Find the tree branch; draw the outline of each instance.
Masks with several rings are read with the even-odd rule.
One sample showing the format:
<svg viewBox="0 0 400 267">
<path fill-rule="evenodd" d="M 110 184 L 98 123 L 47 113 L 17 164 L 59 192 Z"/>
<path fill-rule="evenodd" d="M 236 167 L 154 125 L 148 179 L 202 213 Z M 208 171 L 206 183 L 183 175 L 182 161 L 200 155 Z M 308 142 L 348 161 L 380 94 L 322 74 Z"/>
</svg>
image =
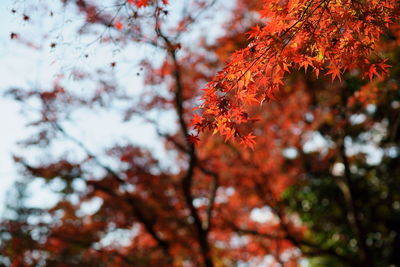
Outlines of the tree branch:
<svg viewBox="0 0 400 267">
<path fill-rule="evenodd" d="M 173 63 L 174 68 L 173 75 L 175 82 L 175 106 L 181 131 L 186 141 L 187 150 L 187 154 L 189 158 L 189 165 L 186 173 L 181 180 L 181 185 L 185 201 L 189 209 L 191 216 L 193 219 L 201 251 L 201 253 L 205 266 L 210 267 L 214 266 L 210 253 L 210 250 L 208 242 L 208 232 L 203 227 L 202 221 L 193 203 L 193 196 L 191 190 L 193 181 L 194 171 L 198 164 L 198 161 L 195 147 L 193 143 L 189 142 L 189 136 L 187 124 L 184 119 L 183 94 L 184 87 L 182 82 L 180 66 L 176 54 L 176 47 L 175 43 L 171 42 L 167 36 L 162 33 L 160 24 L 159 23 L 159 9 L 156 5 L 156 12 L 155 16 L 156 20 L 156 26 L 155 30 L 157 34 L 166 44 L 167 48 L 167 52 Z"/>
<path fill-rule="evenodd" d="M 256 230 L 252 229 L 246 229 L 240 228 L 236 226 L 233 226 L 234 230 L 240 233 L 247 235 L 251 235 L 269 239 L 276 240 L 287 240 L 300 249 L 304 255 L 309 256 L 316 256 L 323 255 L 332 256 L 340 260 L 345 263 L 353 264 L 357 264 L 354 260 L 348 257 L 339 254 L 334 250 L 330 248 L 325 249 L 321 248 L 317 245 L 307 241 L 298 239 L 292 236 L 287 233 L 284 235 L 274 235 L 266 233 L 261 233 Z"/>
<path fill-rule="evenodd" d="M 129 184 L 115 171 L 100 161 L 97 156 L 92 153 L 81 141 L 72 136 L 68 134 L 62 126 L 57 122 L 53 120 L 48 120 L 48 118 L 45 114 L 45 117 L 54 128 L 64 135 L 65 138 L 71 141 L 81 148 L 95 163 L 97 165 L 102 168 L 116 180 L 122 187 L 122 188 L 126 188 Z M 162 250 L 164 254 L 167 258 L 169 262 L 172 262 L 172 257 L 169 251 L 169 243 L 161 238 L 154 228 L 154 223 L 149 222 L 141 210 L 141 209 L 133 199 L 131 199 L 127 202 L 129 203 L 138 219 L 144 226 L 147 231 L 157 243 Z M 92 184 L 95 188 L 104 192 L 114 197 L 119 198 L 120 196 L 113 191 L 108 188 L 102 187 L 97 184 Z"/>
</svg>

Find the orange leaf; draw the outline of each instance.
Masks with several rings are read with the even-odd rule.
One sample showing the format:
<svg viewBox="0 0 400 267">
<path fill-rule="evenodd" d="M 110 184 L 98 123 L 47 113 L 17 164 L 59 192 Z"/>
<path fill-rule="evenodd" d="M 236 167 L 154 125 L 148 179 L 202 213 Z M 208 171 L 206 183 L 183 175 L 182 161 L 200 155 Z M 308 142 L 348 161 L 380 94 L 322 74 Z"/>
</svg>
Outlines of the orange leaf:
<svg viewBox="0 0 400 267">
<path fill-rule="evenodd" d="M 124 26 L 122 23 L 123 22 L 117 21 L 114 26 L 116 29 L 120 31 L 121 30 L 125 27 Z"/>
</svg>

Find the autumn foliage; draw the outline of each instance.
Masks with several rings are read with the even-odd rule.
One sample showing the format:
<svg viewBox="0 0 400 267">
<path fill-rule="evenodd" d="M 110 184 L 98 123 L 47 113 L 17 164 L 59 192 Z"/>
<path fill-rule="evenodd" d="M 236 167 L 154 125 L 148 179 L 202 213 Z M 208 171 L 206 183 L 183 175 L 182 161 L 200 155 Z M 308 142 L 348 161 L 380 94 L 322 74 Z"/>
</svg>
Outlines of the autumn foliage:
<svg viewBox="0 0 400 267">
<path fill-rule="evenodd" d="M 76 34 L 82 36 L 96 36 L 99 46 L 115 46 L 128 54 L 130 45 L 143 46 L 149 49 L 137 62 L 138 71 L 131 76 L 140 76 L 144 85 L 140 92 L 125 90 L 116 77 L 120 62 L 114 61 L 92 75 L 75 69 L 73 74 L 59 73 L 50 88 L 10 88 L 6 95 L 19 102 L 37 115 L 30 125 L 35 133 L 21 144 L 24 148 L 35 149 L 44 156 L 38 161 L 24 154 L 13 156 L 23 178 L 15 187 L 17 201 L 10 203 L 9 215 L 0 225 L 0 262 L 7 266 L 297 266 L 305 260 L 312 266 L 398 266 L 400 261 L 396 248 L 400 247 L 400 167 L 397 162 L 400 156 L 400 98 L 398 86 L 400 82 L 400 7 L 398 1 L 358 0 L 238 0 L 226 5 L 226 1 L 174 1 L 140 0 L 117 1 L 106 8 L 94 0 L 61 1 L 63 8 L 73 6 L 84 21 Z M 98 144 L 101 149 L 96 152 L 67 129 L 68 123 L 81 110 L 96 114 L 116 112 L 125 125 L 140 121 L 153 127 L 165 153 L 161 156 L 155 151 L 133 141 L 120 141 L 112 145 Z M 40 179 L 50 188 L 56 183 L 57 203 L 49 208 L 33 208 L 22 201 L 29 185 Z M 63 155 L 45 156 L 59 140 L 68 144 Z M 65 85 L 71 75 L 88 89 L 81 91 Z M 19 42 L 20 33 L 14 33 L 12 41 Z M 86 205 L 96 206 L 93 211 L 84 211 Z M 228 17 L 221 23 L 221 15 Z"/>
<path fill-rule="evenodd" d="M 377 51 L 379 40 L 382 34 L 386 33 L 392 24 L 398 22 L 398 1 L 332 1 L 328 0 L 316 1 L 264 1 L 264 8 L 258 12 L 264 25 L 257 24 L 249 33 L 249 43 L 246 48 L 236 51 L 232 56 L 228 65 L 216 75 L 212 82 L 208 84 L 204 94 L 203 115 L 204 121 L 195 125 L 199 130 L 208 128 L 220 133 L 227 140 L 235 136 L 246 146 L 253 147 L 255 137 L 252 132 L 248 133 L 240 131 L 239 126 L 252 120 L 249 106 L 259 105 L 272 100 L 277 100 L 280 90 L 285 86 L 284 79 L 293 69 L 308 71 L 318 79 L 320 72 L 331 77 L 332 81 L 341 78 L 346 71 L 350 72 L 354 70 L 360 71 L 362 76 L 367 77 L 371 80 L 375 76 L 385 75 L 389 66 L 386 58 L 382 58 Z"/>
</svg>

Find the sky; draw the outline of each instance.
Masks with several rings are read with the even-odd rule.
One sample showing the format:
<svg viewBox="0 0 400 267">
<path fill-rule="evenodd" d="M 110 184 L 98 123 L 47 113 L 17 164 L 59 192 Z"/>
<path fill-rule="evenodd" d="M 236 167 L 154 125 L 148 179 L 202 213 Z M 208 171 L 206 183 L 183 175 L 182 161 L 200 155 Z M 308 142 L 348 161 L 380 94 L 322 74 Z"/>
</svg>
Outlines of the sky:
<svg viewBox="0 0 400 267">
<path fill-rule="evenodd" d="M 63 9 L 52 18 L 40 14 L 49 10 L 35 10 L 29 13 L 30 21 L 26 22 L 21 19 L 25 9 L 31 8 L 25 5 L 26 1 L 6 0 L 0 0 L 0 68 L 0 208 L 0 218 L 4 211 L 7 193 L 19 176 L 16 165 L 12 159 L 12 155 L 22 155 L 34 161 L 47 156 L 42 152 L 36 153 L 16 144 L 28 136 L 35 130 L 27 125 L 34 117 L 26 107 L 3 95 L 7 90 L 14 87 L 27 89 L 32 88 L 50 88 L 54 79 L 61 69 L 66 76 L 76 67 L 84 69 L 93 70 L 95 66 L 109 66 L 110 62 L 118 61 L 117 79 L 133 94 L 138 93 L 143 89 L 141 77 L 131 74 L 137 72 L 135 61 L 140 55 L 149 53 L 136 48 L 126 49 L 123 54 L 111 47 L 85 46 L 80 45 L 93 40 L 80 40 L 73 34 L 76 26 L 80 21 L 65 20 L 66 17 L 71 17 L 73 10 Z M 157 139 L 154 127 L 141 121 L 135 121 L 128 124 L 122 123 L 116 112 L 83 110 L 74 113 L 70 121 L 62 126 L 73 136 L 80 140 L 94 153 L 100 152 L 105 147 L 115 143 L 128 142 L 138 143 L 152 150 L 157 156 L 164 157 L 162 145 Z M 42 183 L 38 182 L 31 189 L 33 197 L 31 205 L 42 206 L 46 203 L 50 205 L 55 201 L 54 195 L 41 191 Z M 79 154 L 77 147 L 64 140 L 52 147 L 52 155 L 59 155 L 64 153 L 66 149 L 72 148 Z M 72 76 L 66 78 L 63 85 L 70 86 L 73 90 L 82 91 L 91 84 L 77 84 Z M 26 41 L 25 45 L 9 38 L 12 32 L 17 33 L 22 42 Z M 52 49 L 50 45 L 52 41 L 57 41 L 58 45 L 57 49 Z M 82 57 L 83 53 L 91 54 L 89 58 Z M 172 125 L 164 128 L 173 130 Z M 12 9 L 18 10 L 14 15 Z"/>
<path fill-rule="evenodd" d="M 83 18 L 76 16 L 76 9 L 62 8 L 59 1 L 0 0 L 0 7 L 0 85 L 0 123 L 1 127 L 0 144 L 0 219 L 4 210 L 7 193 L 17 179 L 21 178 L 17 166 L 12 159 L 12 155 L 23 155 L 31 162 L 40 161 L 44 156 L 51 159 L 58 155 L 63 155 L 67 149 L 72 149 L 76 155 L 83 154 L 76 146 L 65 140 L 57 143 L 47 150 L 48 154 L 43 151 L 33 151 L 17 144 L 35 132 L 34 127 L 28 127 L 29 122 L 34 121 L 36 113 L 30 111 L 27 105 L 23 106 L 3 94 L 9 89 L 14 87 L 23 89 L 38 88 L 42 90 L 50 89 L 58 74 L 62 72 L 65 76 L 62 80 L 63 86 L 78 93 L 84 93 L 95 87 L 95 83 L 76 81 L 71 73 L 77 68 L 89 72 L 94 72 L 97 67 L 109 67 L 111 62 L 118 62 L 113 73 L 121 89 L 134 96 L 144 90 L 142 77 L 135 74 L 140 71 L 139 63 L 144 56 L 153 63 L 160 61 L 162 57 L 147 46 L 132 45 L 122 48 L 93 42 L 98 36 L 89 37 L 77 35 L 76 30 L 83 22 Z M 93 154 L 101 153 L 105 147 L 118 143 L 135 143 L 150 149 L 153 155 L 161 159 L 163 164 L 168 164 L 169 157 L 158 137 L 155 127 L 138 119 L 124 124 L 116 110 L 95 110 L 81 109 L 73 112 L 70 120 L 62 125 L 68 133 L 85 144 Z M 42 183 L 38 182 L 30 189 L 33 196 L 31 203 L 35 206 L 51 205 L 56 200 L 53 194 L 42 192 Z M 160 124 L 166 133 L 175 131 L 175 115 L 173 111 L 160 114 L 151 114 Z M 208 29 L 207 37 L 214 38 L 219 34 L 218 27 L 214 27 L 212 31 Z M 190 38 L 198 38 L 195 31 L 191 31 L 187 41 L 191 43 Z M 18 33 L 18 41 L 10 39 L 10 33 Z M 224 16 L 217 16 L 216 24 L 222 23 Z M 208 28 L 208 25 L 199 23 L 199 28 Z M 179 1 L 177 6 L 170 5 L 179 13 Z M 28 22 L 22 19 L 24 15 L 30 16 Z M 174 22 L 175 17 L 170 15 L 169 21 Z M 53 42 L 57 44 L 56 48 L 50 47 Z M 222 2 L 225 8 L 231 4 Z M 108 0 L 101 2 L 106 6 Z M 50 16 L 50 10 L 54 15 Z"/>
<path fill-rule="evenodd" d="M 13 101 L 2 96 L 6 89 L 12 86 L 23 86 L 24 82 L 21 76 L 32 79 L 33 70 L 35 69 L 35 62 L 26 59 L 32 56 L 28 52 L 21 49 L 15 49 L 15 47 L 10 39 L 10 29 L 17 29 L 21 26 L 12 15 L 11 11 L 12 7 L 12 1 L 8 0 L 2 0 L 0 3 L 0 23 L 3 27 L 0 27 L 0 115 L 0 138 L 0 215 L 4 208 L 6 193 L 11 187 L 17 176 L 16 169 L 12 159 L 12 154 L 15 150 L 15 146 L 16 142 L 25 136 L 25 127 L 26 121 L 23 116 L 19 113 L 19 105 Z"/>
</svg>

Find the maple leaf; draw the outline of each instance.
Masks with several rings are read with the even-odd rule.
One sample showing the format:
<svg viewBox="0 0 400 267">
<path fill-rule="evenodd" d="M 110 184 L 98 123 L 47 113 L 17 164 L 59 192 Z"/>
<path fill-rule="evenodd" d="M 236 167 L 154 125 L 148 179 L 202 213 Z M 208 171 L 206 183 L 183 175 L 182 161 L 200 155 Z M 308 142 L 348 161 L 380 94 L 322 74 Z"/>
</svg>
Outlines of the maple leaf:
<svg viewBox="0 0 400 267">
<path fill-rule="evenodd" d="M 224 131 L 225 137 L 224 142 L 226 142 L 235 135 L 236 131 L 236 130 L 232 128 L 228 128 Z"/>
<path fill-rule="evenodd" d="M 300 66 L 300 68 L 303 67 L 305 71 L 306 73 L 309 66 L 314 67 L 312 63 L 311 59 L 303 59 L 305 60 L 301 61 Z"/>
<path fill-rule="evenodd" d="M 372 64 L 369 69 L 367 73 L 368 76 L 371 81 L 374 75 L 377 76 L 378 76 L 378 74 L 375 64 Z"/>
<path fill-rule="evenodd" d="M 194 127 L 195 126 L 201 125 L 204 119 L 204 118 L 196 114 L 192 117 L 192 119 L 191 123 Z"/>
<path fill-rule="evenodd" d="M 242 100 L 244 103 L 248 104 L 259 103 L 259 101 L 256 97 L 256 94 L 254 93 L 250 93 L 245 90 L 240 90 L 238 93 L 238 99 Z"/>
<path fill-rule="evenodd" d="M 124 27 L 123 23 L 121 21 L 117 21 L 114 25 L 114 26 L 117 30 L 121 31 Z"/>
<path fill-rule="evenodd" d="M 387 59 L 385 59 L 380 63 L 378 65 L 384 73 L 387 73 L 388 72 L 388 68 L 392 67 L 391 66 L 387 64 L 386 65 Z"/>
<path fill-rule="evenodd" d="M 316 68 L 314 69 L 316 77 L 318 78 L 319 77 L 320 69 L 318 68 Z"/>
<path fill-rule="evenodd" d="M 340 68 L 336 67 L 338 66 L 332 66 L 334 67 L 329 67 L 329 71 L 325 74 L 327 75 L 331 74 L 332 78 L 331 76 L 332 81 L 334 81 L 336 77 L 341 81 L 341 75 Z"/>
<path fill-rule="evenodd" d="M 254 150 L 255 140 L 256 137 L 250 133 L 249 134 L 241 138 L 241 140 L 240 145 L 241 143 L 244 147 L 248 147 L 252 149 L 253 150 Z"/>
<path fill-rule="evenodd" d="M 198 136 L 191 134 L 189 134 L 187 138 L 189 143 L 193 144 L 197 144 L 200 140 L 198 137 Z"/>
<path fill-rule="evenodd" d="M 128 0 L 127 2 L 130 4 L 134 4 L 135 6 L 139 8 L 148 6 L 149 2 L 149 0 Z"/>
</svg>

